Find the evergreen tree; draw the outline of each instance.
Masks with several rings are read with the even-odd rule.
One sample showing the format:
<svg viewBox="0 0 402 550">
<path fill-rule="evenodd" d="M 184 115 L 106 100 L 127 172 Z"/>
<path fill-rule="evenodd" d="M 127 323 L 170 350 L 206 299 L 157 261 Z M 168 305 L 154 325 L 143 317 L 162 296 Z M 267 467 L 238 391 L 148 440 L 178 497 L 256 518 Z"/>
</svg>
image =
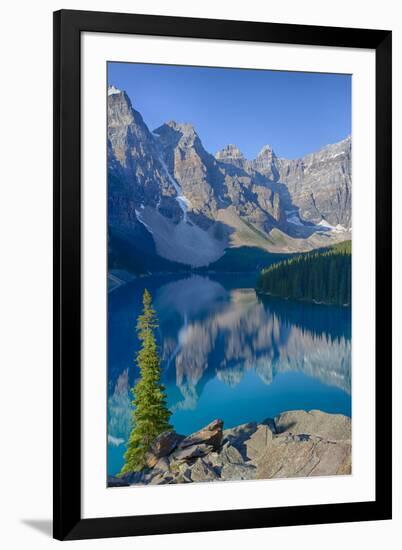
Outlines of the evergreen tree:
<svg viewBox="0 0 402 550">
<path fill-rule="evenodd" d="M 143 470 L 145 463 L 145 455 L 152 441 L 161 433 L 172 428 L 169 422 L 170 412 L 167 407 L 165 389 L 161 382 L 160 359 L 158 353 L 154 332 L 158 325 L 156 314 L 152 306 L 151 294 L 145 289 L 143 296 L 143 311 L 137 321 L 137 329 L 138 337 L 141 342 L 141 347 L 137 355 L 136 361 L 140 370 L 140 379 L 132 390 L 133 397 L 132 428 L 128 442 L 127 450 L 124 456 L 125 460 L 121 473 Z"/>
</svg>

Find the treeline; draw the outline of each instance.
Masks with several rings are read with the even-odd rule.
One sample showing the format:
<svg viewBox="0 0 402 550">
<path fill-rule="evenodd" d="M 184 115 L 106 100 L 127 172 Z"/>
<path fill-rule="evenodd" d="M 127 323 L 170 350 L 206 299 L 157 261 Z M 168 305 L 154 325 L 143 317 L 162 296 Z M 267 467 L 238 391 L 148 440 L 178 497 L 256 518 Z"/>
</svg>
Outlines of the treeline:
<svg viewBox="0 0 402 550">
<path fill-rule="evenodd" d="M 258 278 L 256 288 L 258 292 L 291 299 L 311 301 L 328 304 L 347 306 L 351 305 L 351 240 L 333 246 L 323 251 L 317 251 L 308 253 L 271 265 L 263 270 Z"/>
</svg>

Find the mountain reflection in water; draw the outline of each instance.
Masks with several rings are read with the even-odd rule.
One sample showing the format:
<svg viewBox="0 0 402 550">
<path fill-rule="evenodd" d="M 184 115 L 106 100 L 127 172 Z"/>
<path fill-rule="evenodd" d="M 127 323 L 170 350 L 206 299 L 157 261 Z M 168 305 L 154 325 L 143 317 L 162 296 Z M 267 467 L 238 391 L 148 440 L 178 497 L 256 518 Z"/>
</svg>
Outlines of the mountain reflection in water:
<svg viewBox="0 0 402 550">
<path fill-rule="evenodd" d="M 108 377 L 109 385 L 108 417 L 109 473 L 115 473 L 121 466 L 124 447 L 130 428 L 130 399 L 129 388 L 135 381 L 138 371 L 133 362 L 138 344 L 135 333 L 135 322 L 140 309 L 143 289 L 147 288 L 152 293 L 159 320 L 158 337 L 172 423 L 177 431 L 186 434 L 198 429 L 219 416 L 228 427 L 250 421 L 259 421 L 291 409 L 315 409 L 351 415 L 351 309 L 324 306 L 256 296 L 254 289 L 255 275 L 228 274 L 216 276 L 152 276 L 139 279 L 109 295 Z"/>
</svg>

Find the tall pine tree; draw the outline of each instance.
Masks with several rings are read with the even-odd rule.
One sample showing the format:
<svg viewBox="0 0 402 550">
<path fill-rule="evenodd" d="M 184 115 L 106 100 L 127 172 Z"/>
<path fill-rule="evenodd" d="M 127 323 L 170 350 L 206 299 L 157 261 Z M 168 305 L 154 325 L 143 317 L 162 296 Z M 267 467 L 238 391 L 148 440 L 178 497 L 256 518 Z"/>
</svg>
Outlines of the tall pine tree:
<svg viewBox="0 0 402 550">
<path fill-rule="evenodd" d="M 170 412 L 167 407 L 165 389 L 161 382 L 161 374 L 160 361 L 154 332 L 158 325 L 156 314 L 152 306 L 151 294 L 145 289 L 143 296 L 143 311 L 137 321 L 137 329 L 138 337 L 141 342 L 141 348 L 137 355 L 136 361 L 140 370 L 140 379 L 132 389 L 133 397 L 132 428 L 128 442 L 127 450 L 124 456 L 125 462 L 120 474 L 128 472 L 139 471 L 145 467 L 145 455 L 152 441 L 161 433 L 172 428 L 169 422 Z"/>
</svg>

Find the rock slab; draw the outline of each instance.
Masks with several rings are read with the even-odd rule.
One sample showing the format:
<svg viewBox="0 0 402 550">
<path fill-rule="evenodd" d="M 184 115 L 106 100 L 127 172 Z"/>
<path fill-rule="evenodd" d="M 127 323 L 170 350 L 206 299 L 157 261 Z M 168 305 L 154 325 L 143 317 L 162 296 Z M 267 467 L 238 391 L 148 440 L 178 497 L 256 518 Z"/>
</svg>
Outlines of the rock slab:
<svg viewBox="0 0 402 550">
<path fill-rule="evenodd" d="M 182 436 L 173 431 L 166 431 L 161 434 L 154 440 L 149 449 L 146 455 L 146 464 L 148 468 L 153 468 L 158 462 L 161 458 L 169 455 L 179 444 L 183 440 L 184 436 Z"/>
<path fill-rule="evenodd" d="M 312 410 L 308 412 L 301 410 L 296 410 L 283 413 L 275 418 L 275 425 L 278 433 L 304 434 L 310 434 L 335 441 L 342 440 L 351 440 L 351 418 L 340 414 L 331 414 L 325 413 L 319 410 Z"/>
</svg>

